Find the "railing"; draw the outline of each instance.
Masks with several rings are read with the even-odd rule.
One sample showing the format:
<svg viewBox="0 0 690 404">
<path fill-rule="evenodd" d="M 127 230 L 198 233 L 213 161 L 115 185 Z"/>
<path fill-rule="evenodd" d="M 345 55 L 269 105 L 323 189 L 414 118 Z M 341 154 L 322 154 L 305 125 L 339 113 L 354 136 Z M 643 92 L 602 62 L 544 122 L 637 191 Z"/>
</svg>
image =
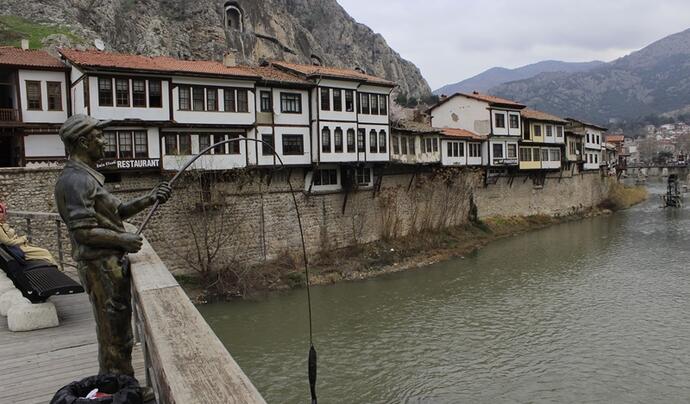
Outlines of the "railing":
<svg viewBox="0 0 690 404">
<path fill-rule="evenodd" d="M 237 364 L 195 307 L 148 242 L 145 239 L 141 251 L 130 255 L 135 329 L 135 339 L 141 343 L 145 361 L 147 385 L 153 387 L 158 403 L 200 404 L 213 403 L 265 403 L 263 398 Z"/>
<path fill-rule="evenodd" d="M 18 111 L 17 109 L 7 108 L 0 108 L 0 122 L 17 122 L 18 120 Z"/>
</svg>

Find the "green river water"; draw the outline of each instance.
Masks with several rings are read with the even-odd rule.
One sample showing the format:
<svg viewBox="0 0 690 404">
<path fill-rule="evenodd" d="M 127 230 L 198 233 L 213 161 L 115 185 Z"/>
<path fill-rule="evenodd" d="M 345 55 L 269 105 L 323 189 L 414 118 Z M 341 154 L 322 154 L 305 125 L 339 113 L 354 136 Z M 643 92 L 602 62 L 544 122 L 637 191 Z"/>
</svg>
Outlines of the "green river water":
<svg viewBox="0 0 690 404">
<path fill-rule="evenodd" d="M 613 215 L 568 223 L 494 242 L 467 257 L 375 279 L 313 288 L 314 340 L 319 356 L 317 391 L 320 403 L 610 403 L 690 403 L 690 209 L 660 209 L 658 196 L 652 195 L 647 203 Z M 199 307 L 204 317 L 269 403 L 309 403 L 306 360 L 309 343 L 305 289 L 270 296 L 263 300 L 204 305 Z"/>
</svg>

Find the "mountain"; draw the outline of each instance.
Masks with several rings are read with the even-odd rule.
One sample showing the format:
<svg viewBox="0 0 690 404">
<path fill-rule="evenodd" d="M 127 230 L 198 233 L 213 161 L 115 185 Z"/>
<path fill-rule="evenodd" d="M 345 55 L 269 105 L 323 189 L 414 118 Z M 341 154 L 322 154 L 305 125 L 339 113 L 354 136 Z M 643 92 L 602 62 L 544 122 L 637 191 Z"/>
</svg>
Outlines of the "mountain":
<svg viewBox="0 0 690 404">
<path fill-rule="evenodd" d="M 612 122 L 631 122 L 650 115 L 673 114 L 677 112 L 687 111 L 690 106 L 690 29 L 661 39 L 638 51 L 589 71 L 569 74 L 563 73 L 543 73 L 532 78 L 503 84 L 493 88 L 488 92 L 492 94 L 520 101 L 532 107 L 562 116 L 570 116 L 605 124 Z"/>
<path fill-rule="evenodd" d="M 547 60 L 513 69 L 509 69 L 501 67 L 494 67 L 468 79 L 452 84 L 446 85 L 434 91 L 435 95 L 450 95 L 459 92 L 470 92 L 474 91 L 485 92 L 492 88 L 504 83 L 531 78 L 539 74 L 547 72 L 566 72 L 570 73 L 575 72 L 587 71 L 605 64 L 601 61 L 581 62 L 566 62 L 551 60 Z"/>
<path fill-rule="evenodd" d="M 361 68 L 367 72 L 397 82 L 400 92 L 418 98 L 430 95 L 431 90 L 417 67 L 390 48 L 383 37 L 366 26 L 357 22 L 334 0 L 242 0 L 234 1 L 202 0 L 4 0 L 0 2 L 0 43 L 7 38 L 16 40 L 19 35 L 34 38 L 41 33 L 55 33 L 39 39 L 42 45 L 90 46 L 96 38 L 104 40 L 107 50 L 148 55 L 165 55 L 190 59 L 222 59 L 225 52 L 233 49 L 238 62 L 254 64 L 264 59 L 278 59 L 293 62 L 309 63 L 318 58 L 324 65 L 349 68 Z M 226 15 L 229 15 L 230 27 L 226 27 Z"/>
</svg>

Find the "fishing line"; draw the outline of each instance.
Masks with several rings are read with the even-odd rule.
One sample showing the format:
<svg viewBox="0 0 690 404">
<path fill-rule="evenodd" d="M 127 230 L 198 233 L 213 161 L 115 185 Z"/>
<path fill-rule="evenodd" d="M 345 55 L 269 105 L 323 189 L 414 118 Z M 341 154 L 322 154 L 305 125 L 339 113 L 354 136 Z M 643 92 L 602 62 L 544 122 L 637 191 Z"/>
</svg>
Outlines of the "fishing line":
<svg viewBox="0 0 690 404">
<path fill-rule="evenodd" d="M 293 202 L 297 217 L 302 249 L 304 268 L 306 285 L 308 312 L 309 334 L 308 376 L 310 386 L 311 404 L 317 404 L 316 389 L 317 365 L 317 356 L 313 341 L 312 307 L 310 289 L 310 280 L 305 240 L 301 216 L 293 187 L 288 174 L 286 183 L 287 182 Z M 213 149 L 219 146 L 230 143 L 244 141 L 252 141 L 268 147 L 273 155 L 274 159 L 274 165 L 276 157 L 280 165 L 280 171 L 285 168 L 284 163 L 271 144 L 259 139 L 241 138 L 233 138 L 224 140 L 207 147 L 191 158 L 173 177 L 168 183 L 171 188 L 184 171 L 185 171 L 199 158 Z M 139 236 L 161 203 L 157 200 L 147 214 L 136 233 Z"/>
</svg>

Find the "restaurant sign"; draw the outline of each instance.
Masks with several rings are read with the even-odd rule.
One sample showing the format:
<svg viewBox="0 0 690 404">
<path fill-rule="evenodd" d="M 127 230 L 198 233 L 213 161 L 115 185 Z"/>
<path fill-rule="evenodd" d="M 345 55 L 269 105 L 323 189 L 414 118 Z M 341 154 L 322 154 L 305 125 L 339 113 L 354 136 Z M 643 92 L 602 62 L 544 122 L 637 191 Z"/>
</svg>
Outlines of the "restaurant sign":
<svg viewBox="0 0 690 404">
<path fill-rule="evenodd" d="M 115 160 L 109 160 L 103 161 L 97 164 L 97 169 L 110 170 L 141 170 L 160 169 L 160 159 L 137 159 Z"/>
</svg>

